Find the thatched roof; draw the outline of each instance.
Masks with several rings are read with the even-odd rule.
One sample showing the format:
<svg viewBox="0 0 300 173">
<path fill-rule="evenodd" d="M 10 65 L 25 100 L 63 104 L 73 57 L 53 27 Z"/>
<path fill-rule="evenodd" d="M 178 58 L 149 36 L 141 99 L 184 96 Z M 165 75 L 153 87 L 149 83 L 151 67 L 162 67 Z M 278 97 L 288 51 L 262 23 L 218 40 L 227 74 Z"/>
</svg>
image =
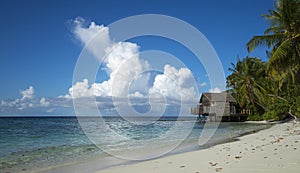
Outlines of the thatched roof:
<svg viewBox="0 0 300 173">
<path fill-rule="evenodd" d="M 236 103 L 236 101 L 230 93 L 202 93 L 201 97 L 199 101 L 199 103 L 202 103 L 203 99 L 204 96 L 208 101 L 212 102 L 213 101 L 218 102 L 222 102 L 226 101 L 229 102 Z"/>
</svg>

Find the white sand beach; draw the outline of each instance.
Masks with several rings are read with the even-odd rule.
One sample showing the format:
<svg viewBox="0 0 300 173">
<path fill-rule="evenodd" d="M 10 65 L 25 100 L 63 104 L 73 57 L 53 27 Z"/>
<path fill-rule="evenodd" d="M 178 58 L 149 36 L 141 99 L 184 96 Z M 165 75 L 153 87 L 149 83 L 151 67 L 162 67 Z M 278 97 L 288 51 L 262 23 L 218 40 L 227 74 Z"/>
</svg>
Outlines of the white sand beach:
<svg viewBox="0 0 300 173">
<path fill-rule="evenodd" d="M 163 173 L 212 173 L 210 172 L 239 173 L 241 172 L 246 173 L 281 173 L 285 172 L 292 173 L 298 173 L 300 170 L 300 123 L 295 124 L 289 121 L 289 123 L 277 124 L 268 129 L 260 131 L 256 133 L 240 137 L 238 141 L 217 145 L 207 149 L 174 155 L 152 160 L 129 165 L 123 165 L 102 170 L 97 172 L 100 173 Z"/>
</svg>

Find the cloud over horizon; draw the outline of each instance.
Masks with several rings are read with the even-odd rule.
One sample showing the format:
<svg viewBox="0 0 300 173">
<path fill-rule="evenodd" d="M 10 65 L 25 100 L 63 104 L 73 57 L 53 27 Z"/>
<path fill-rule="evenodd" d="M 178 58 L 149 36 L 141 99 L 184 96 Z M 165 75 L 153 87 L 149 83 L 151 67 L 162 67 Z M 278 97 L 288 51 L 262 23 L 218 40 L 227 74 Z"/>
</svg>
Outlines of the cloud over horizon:
<svg viewBox="0 0 300 173">
<path fill-rule="evenodd" d="M 192 100 L 196 98 L 196 89 L 193 85 L 194 83 L 192 74 L 190 70 L 186 68 L 177 69 L 169 64 L 164 65 L 163 74 L 154 75 L 154 83 L 149 86 L 141 86 L 140 83 L 148 83 L 150 75 L 146 73 L 151 68 L 151 64 L 139 57 L 140 52 L 137 44 L 129 42 L 113 42 L 109 35 L 109 28 L 102 25 L 96 25 L 95 22 L 91 22 L 88 27 L 84 27 L 84 20 L 78 17 L 74 22 L 75 26 L 74 33 L 75 37 L 86 47 L 88 51 L 92 53 L 95 57 L 104 62 L 104 66 L 109 77 L 109 79 L 101 82 L 102 83 L 94 83 L 89 86 L 88 84 L 88 80 L 79 81 L 69 89 L 69 93 L 64 97 L 69 98 L 75 98 L 95 96 L 103 96 L 122 97 L 135 96 L 139 97 L 146 96 L 150 94 L 159 94 L 165 97 L 180 100 Z M 98 44 L 106 53 L 105 59 L 101 56 Z M 143 91 L 145 87 L 150 89 L 147 92 Z M 136 82 L 132 83 L 133 79 Z"/>
<path fill-rule="evenodd" d="M 178 106 L 182 101 L 187 104 L 197 102 L 197 95 L 193 76 L 191 71 L 185 67 L 177 68 L 169 64 L 165 64 L 161 72 L 154 75 L 150 74 L 152 64 L 140 57 L 140 47 L 136 43 L 126 42 L 114 42 L 109 33 L 109 28 L 103 25 L 98 25 L 94 22 L 90 22 L 89 26 L 85 26 L 85 21 L 81 18 L 75 18 L 73 32 L 74 36 L 94 57 L 103 62 L 104 71 L 108 78 L 100 82 L 91 83 L 87 78 L 80 81 L 76 81 L 74 85 L 70 87 L 68 91 L 65 95 L 54 98 L 48 98 L 44 97 L 38 98 L 35 97 L 35 90 L 33 86 L 29 86 L 27 89 L 20 91 L 21 98 L 13 100 L 0 102 L 0 114 L 16 114 L 20 113 L 37 114 L 51 114 L 56 113 L 58 114 L 65 113 L 69 114 L 74 113 L 72 107 L 72 99 L 82 99 L 82 106 L 89 106 L 86 98 L 95 97 L 98 107 L 103 111 L 109 111 L 114 112 L 116 106 L 113 102 L 113 98 L 118 98 L 128 103 L 128 99 L 121 98 L 130 98 L 130 105 L 135 106 L 138 112 L 146 112 L 149 108 L 149 98 L 158 103 L 166 100 L 167 107 L 167 111 L 171 112 L 178 111 Z M 105 58 L 101 56 L 103 52 L 106 54 Z"/>
<path fill-rule="evenodd" d="M 46 112 L 50 113 L 52 109 L 48 109 L 51 105 L 50 101 L 44 97 L 40 98 L 42 99 L 36 98 L 35 97 L 35 90 L 33 86 L 29 86 L 27 89 L 23 90 L 20 91 L 21 97 L 13 100 L 9 100 L 5 101 L 3 99 L 0 103 L 0 113 L 4 113 L 13 114 L 22 112 L 23 113 L 34 113 L 38 114 L 39 113 Z"/>
</svg>

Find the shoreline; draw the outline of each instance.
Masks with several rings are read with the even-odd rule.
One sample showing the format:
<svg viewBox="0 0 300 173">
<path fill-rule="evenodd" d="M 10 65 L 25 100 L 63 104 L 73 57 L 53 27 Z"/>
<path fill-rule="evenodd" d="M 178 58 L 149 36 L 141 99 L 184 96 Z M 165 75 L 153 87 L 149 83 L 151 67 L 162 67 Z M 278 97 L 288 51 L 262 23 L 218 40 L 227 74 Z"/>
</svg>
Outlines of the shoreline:
<svg viewBox="0 0 300 173">
<path fill-rule="evenodd" d="M 192 142 L 186 141 L 181 144 L 174 150 L 164 155 L 157 158 L 153 158 L 148 160 L 139 160 L 141 161 L 119 159 L 112 156 L 110 156 L 108 160 L 95 157 L 85 160 L 59 165 L 51 167 L 45 167 L 41 169 L 37 169 L 36 172 L 51 173 L 62 172 L 66 173 L 75 171 L 84 173 L 87 172 L 95 172 L 109 169 L 121 166 L 128 165 L 133 165 L 145 162 L 164 158 L 168 157 L 182 154 L 195 151 L 206 150 L 214 146 L 233 142 L 238 140 L 239 137 L 259 132 L 260 131 L 272 127 L 272 124 L 267 122 L 258 122 L 257 124 L 265 125 L 262 127 L 246 131 L 242 133 L 237 133 L 227 134 L 220 138 L 215 138 L 207 143 L 201 146 L 196 143 L 198 142 Z M 151 152 L 151 150 L 147 151 L 142 152 Z M 252 124 L 251 122 L 248 124 Z"/>
<path fill-rule="evenodd" d="M 243 133 L 234 134 L 233 133 L 231 137 L 223 138 L 216 138 L 215 140 L 211 140 L 210 142 L 200 146 L 195 143 L 196 142 L 191 143 L 187 143 L 181 146 L 181 145 L 173 151 L 157 158 L 141 161 L 124 160 L 115 158 L 112 155 L 109 160 L 110 161 L 109 165 L 103 166 L 103 164 L 108 163 L 107 160 L 100 159 L 96 157 L 93 159 L 82 161 L 73 164 L 61 165 L 61 166 L 43 169 L 38 170 L 37 172 L 49 173 L 62 172 L 68 173 L 69 172 L 75 172 L 73 171 L 85 173 L 86 172 L 96 172 L 111 169 L 117 167 L 128 166 L 155 160 L 173 156 L 191 152 L 195 152 L 203 150 L 206 150 L 212 147 L 233 142 L 238 141 L 240 137 L 251 134 L 255 134 L 259 132 L 260 131 L 271 128 L 274 123 L 264 122 L 256 122 L 256 124 L 266 125 L 270 125 L 268 127 L 264 127 L 253 130 L 243 132 Z M 247 122 L 251 124 L 253 123 L 249 122 Z"/>
<path fill-rule="evenodd" d="M 125 173 L 134 172 L 165 172 L 175 173 L 184 172 L 239 172 L 243 169 L 243 172 L 284 172 L 288 170 L 291 172 L 297 172 L 300 168 L 300 124 L 295 124 L 291 122 L 285 123 L 277 123 L 269 128 L 257 131 L 253 133 L 249 132 L 238 137 L 234 137 L 232 141 L 226 141 L 204 149 L 180 153 L 146 161 L 129 164 L 125 164 L 111 167 L 97 171 L 97 173 L 106 173 L 121 172 Z"/>
<path fill-rule="evenodd" d="M 45 148 L 39 148 L 32 150 L 21 151 L 19 154 L 13 154 L 9 160 L 3 160 L 2 164 L 9 163 L 14 163 L 13 160 L 21 159 L 25 160 L 23 163 L 12 165 L 4 165 L 3 171 L 12 172 L 45 172 L 49 173 L 64 172 L 94 172 L 105 169 L 122 165 L 130 165 L 146 161 L 144 160 L 140 160 L 136 161 L 119 159 L 104 153 L 92 146 L 87 146 L 83 145 L 82 147 L 76 145 L 73 147 L 59 147 L 50 145 Z M 200 146 L 198 143 L 199 137 L 203 124 L 197 123 L 194 127 L 189 136 L 177 147 L 164 155 L 149 160 L 166 157 L 193 151 L 203 150 L 212 146 L 234 141 L 237 137 L 258 131 L 270 127 L 270 125 L 263 125 L 266 123 L 258 123 L 263 126 L 251 125 L 247 125 L 244 123 L 228 123 L 220 124 L 219 129 L 224 129 L 223 133 L 218 133 L 207 143 Z M 151 144 L 152 147 L 141 148 L 141 150 L 135 152 L 142 156 L 153 155 L 153 148 L 156 152 L 160 151 L 162 146 L 169 145 L 169 143 L 159 143 L 161 145 Z M 208 129 L 215 124 L 213 123 L 207 126 Z M 25 159 L 31 159 L 27 163 Z M 39 158 L 39 160 L 34 160 L 35 158 Z M 57 153 L 58 151 L 62 151 L 61 153 Z M 128 155 L 131 156 L 131 151 Z M 52 154 L 54 158 L 51 158 Z M 86 154 L 81 154 L 83 152 Z"/>
</svg>

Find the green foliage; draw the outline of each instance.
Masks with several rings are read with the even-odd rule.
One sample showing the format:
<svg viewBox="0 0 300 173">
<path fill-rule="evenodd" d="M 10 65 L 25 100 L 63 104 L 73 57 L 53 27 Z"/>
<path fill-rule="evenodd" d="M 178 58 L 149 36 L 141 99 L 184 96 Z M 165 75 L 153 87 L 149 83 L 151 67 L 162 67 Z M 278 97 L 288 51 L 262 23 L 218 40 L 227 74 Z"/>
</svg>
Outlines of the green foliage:
<svg viewBox="0 0 300 173">
<path fill-rule="evenodd" d="M 259 121 L 264 120 L 263 116 L 262 116 L 266 111 L 260 107 L 258 106 L 250 108 L 246 108 L 251 110 L 251 114 L 248 116 L 248 120 L 251 121 Z"/>
<path fill-rule="evenodd" d="M 259 121 L 264 120 L 264 117 L 262 116 L 265 112 L 265 110 L 259 107 L 255 107 L 250 110 L 252 110 L 250 115 L 248 116 L 248 120 L 253 121 Z"/>
<path fill-rule="evenodd" d="M 273 68 L 277 75 L 293 75 L 299 70 L 300 60 L 300 0 L 281 0 L 277 2 L 274 10 L 269 10 L 269 14 L 264 14 L 263 17 L 270 23 L 270 27 L 266 29 L 264 35 L 254 36 L 247 44 L 248 51 L 253 51 L 256 47 L 265 46 L 272 49 L 270 55 L 268 63 L 269 68 Z M 283 76 L 282 80 L 286 80 Z"/>
<path fill-rule="evenodd" d="M 227 78 L 227 87 L 232 89 L 233 95 L 239 103 L 242 108 L 251 110 L 251 115 L 247 118 L 250 120 L 281 120 L 292 114 L 300 117 L 300 0 L 278 0 L 274 10 L 269 10 L 269 14 L 262 15 L 270 23 L 270 27 L 266 29 L 264 35 L 258 36 L 254 36 L 247 44 L 248 51 L 253 51 L 256 47 L 265 46 L 272 49 L 267 54 L 269 59 L 266 63 L 261 61 L 259 58 L 253 58 L 247 57 L 241 61 L 239 58 L 237 64 L 232 64 L 232 68 L 228 69 L 232 72 Z"/>
<path fill-rule="evenodd" d="M 295 107 L 295 115 L 300 118 L 300 96 L 298 96 Z"/>
<path fill-rule="evenodd" d="M 249 121 L 259 121 L 264 120 L 262 115 L 255 113 L 256 114 L 249 115 L 248 118 Z"/>
<path fill-rule="evenodd" d="M 264 120 L 271 120 L 276 121 L 280 120 L 279 114 L 280 115 L 277 111 L 273 110 L 272 110 L 270 111 L 269 111 L 264 114 L 262 115 L 264 116 L 262 116 Z"/>
<path fill-rule="evenodd" d="M 239 104 L 243 108 L 254 108 L 258 106 L 265 109 L 264 102 L 264 96 L 266 92 L 264 87 L 265 83 L 266 71 L 265 72 L 266 66 L 259 58 L 247 57 L 241 60 L 239 58 L 236 65 L 232 63 L 232 68 L 228 69 L 233 73 L 227 77 L 227 87 L 232 88 L 233 92 L 233 96 L 235 97 Z"/>
<path fill-rule="evenodd" d="M 290 108 L 290 104 L 285 100 L 279 99 L 277 98 L 273 104 L 269 105 L 269 111 L 267 111 L 264 115 L 263 113 L 263 118 L 266 120 L 281 120 L 287 117 Z"/>
</svg>

